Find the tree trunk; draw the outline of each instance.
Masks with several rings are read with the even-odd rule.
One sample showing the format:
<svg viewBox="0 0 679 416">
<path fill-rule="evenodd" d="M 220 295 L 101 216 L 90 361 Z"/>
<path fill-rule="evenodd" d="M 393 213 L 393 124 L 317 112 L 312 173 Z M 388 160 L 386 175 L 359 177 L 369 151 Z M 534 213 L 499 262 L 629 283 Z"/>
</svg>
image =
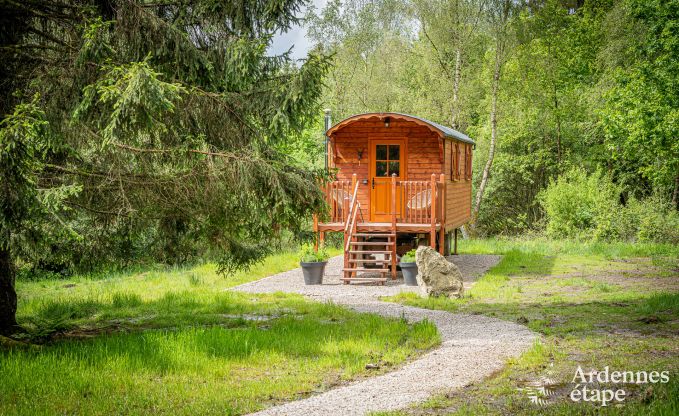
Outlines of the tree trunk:
<svg viewBox="0 0 679 416">
<path fill-rule="evenodd" d="M 4 248 L 0 247 L 0 334 L 5 335 L 14 333 L 19 329 L 16 320 L 17 298 L 14 286 L 15 278 L 15 272 L 9 248 Z"/>
<path fill-rule="evenodd" d="M 491 128 L 491 138 L 487 162 L 484 167 L 481 181 L 476 195 L 474 208 L 472 213 L 471 226 L 472 230 L 476 228 L 476 223 L 482 200 L 488 180 L 493 162 L 497 138 L 497 103 L 501 70 L 501 60 L 499 44 L 496 52 L 494 72 L 493 76 L 491 110 L 490 116 Z"/>
<path fill-rule="evenodd" d="M 557 168 L 560 174 L 561 170 L 562 156 L 561 133 L 561 121 L 559 113 L 559 103 L 558 99 L 556 83 L 554 83 L 553 91 L 554 95 L 553 100 L 554 98 L 554 103 L 555 115 L 557 127 L 556 135 L 557 155 Z"/>
<path fill-rule="evenodd" d="M 461 74 L 461 50 L 457 47 L 456 53 L 455 68 L 453 86 L 453 107 L 451 120 L 451 124 L 452 128 L 457 129 L 459 128 L 458 124 L 459 112 L 459 101 L 458 96 Z"/>
<path fill-rule="evenodd" d="M 678 175 L 675 179 L 675 185 L 672 198 L 672 204 L 674 205 L 675 209 L 679 209 L 679 177 Z"/>
</svg>

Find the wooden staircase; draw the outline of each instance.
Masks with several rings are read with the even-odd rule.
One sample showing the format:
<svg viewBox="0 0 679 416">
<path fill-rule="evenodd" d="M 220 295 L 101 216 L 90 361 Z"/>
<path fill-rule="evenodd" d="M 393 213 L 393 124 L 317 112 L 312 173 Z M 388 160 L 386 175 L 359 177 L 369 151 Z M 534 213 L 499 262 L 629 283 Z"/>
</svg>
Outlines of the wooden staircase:
<svg viewBox="0 0 679 416">
<path fill-rule="evenodd" d="M 352 180 L 353 192 L 350 200 L 346 200 L 345 206 L 346 217 L 344 231 L 344 264 L 342 280 L 345 285 L 354 282 L 374 282 L 383 285 L 387 280 L 386 274 L 391 270 L 392 278 L 396 279 L 396 210 L 395 193 L 396 178 L 392 176 L 392 226 L 390 232 L 357 232 L 357 220 L 362 213 L 360 203 L 357 198 L 359 185 L 355 174 Z M 358 275 L 365 272 L 373 274 L 373 276 Z M 378 267 L 365 267 L 369 264 Z M 380 277 L 372 277 L 378 273 Z M 379 255 L 383 258 L 375 258 Z"/>
<path fill-rule="evenodd" d="M 387 273 L 392 272 L 395 278 L 396 260 L 396 233 L 357 233 L 348 235 L 349 239 L 345 248 L 345 261 L 342 280 L 344 284 L 348 284 L 352 282 L 374 282 L 382 285 L 388 280 Z M 359 273 L 369 273 L 373 276 L 358 275 Z M 369 265 L 373 267 L 365 267 Z"/>
</svg>

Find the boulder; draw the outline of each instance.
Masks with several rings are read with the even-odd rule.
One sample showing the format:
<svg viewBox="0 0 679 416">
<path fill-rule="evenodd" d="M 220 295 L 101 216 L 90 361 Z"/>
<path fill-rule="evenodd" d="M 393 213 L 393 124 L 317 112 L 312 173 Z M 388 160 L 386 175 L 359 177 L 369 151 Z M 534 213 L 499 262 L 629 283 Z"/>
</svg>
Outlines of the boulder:
<svg viewBox="0 0 679 416">
<path fill-rule="evenodd" d="M 457 266 L 449 261 L 435 250 L 427 246 L 420 246 L 416 252 L 416 261 L 418 268 L 417 282 L 423 295 L 438 297 L 439 296 L 454 297 L 461 298 L 464 291 L 462 275 Z"/>
</svg>

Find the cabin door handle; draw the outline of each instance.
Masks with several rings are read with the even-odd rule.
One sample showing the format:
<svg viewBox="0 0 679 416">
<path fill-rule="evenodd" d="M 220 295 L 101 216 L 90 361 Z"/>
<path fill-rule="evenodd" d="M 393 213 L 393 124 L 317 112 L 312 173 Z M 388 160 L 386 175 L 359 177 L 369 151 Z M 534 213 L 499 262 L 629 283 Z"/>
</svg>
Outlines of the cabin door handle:
<svg viewBox="0 0 679 416">
<path fill-rule="evenodd" d="M 372 179 L 372 189 L 376 188 L 375 187 L 375 181 L 373 177 Z"/>
</svg>

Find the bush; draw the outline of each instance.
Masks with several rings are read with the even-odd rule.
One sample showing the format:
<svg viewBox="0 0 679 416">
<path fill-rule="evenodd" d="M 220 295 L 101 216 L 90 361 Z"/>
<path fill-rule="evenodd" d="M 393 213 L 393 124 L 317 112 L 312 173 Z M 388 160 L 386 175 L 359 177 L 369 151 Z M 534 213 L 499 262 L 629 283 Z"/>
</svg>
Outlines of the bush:
<svg viewBox="0 0 679 416">
<path fill-rule="evenodd" d="M 300 251 L 300 261 L 306 263 L 320 262 L 324 262 L 328 260 L 330 256 L 325 246 L 321 245 L 316 253 L 312 245 L 303 245 Z"/>
<path fill-rule="evenodd" d="M 554 181 L 538 196 L 546 215 L 546 234 L 553 238 L 591 238 L 598 241 L 612 241 L 627 240 L 660 243 L 679 243 L 679 213 L 661 196 L 655 195 L 640 201 L 630 197 L 626 205 L 622 205 L 619 201 L 620 190 L 610 179 L 598 172 L 589 176 L 583 169 L 574 169 Z"/>
<path fill-rule="evenodd" d="M 634 212 L 637 226 L 636 235 L 637 241 L 662 243 L 679 244 L 679 213 L 669 203 L 655 194 L 654 196 L 647 198 L 642 202 L 634 201 L 629 204 L 629 210 Z"/>
<path fill-rule="evenodd" d="M 413 249 L 405 253 L 401 259 L 402 264 L 403 263 L 411 263 L 416 261 L 416 249 Z"/>
<path fill-rule="evenodd" d="M 588 176 L 583 169 L 573 169 L 552 183 L 539 195 L 539 199 L 545 211 L 547 219 L 546 232 L 550 237 L 561 238 L 587 235 L 591 236 L 598 227 L 598 233 L 602 237 L 609 237 L 614 233 L 616 196 L 617 192 L 613 185 L 598 173 Z"/>
</svg>

